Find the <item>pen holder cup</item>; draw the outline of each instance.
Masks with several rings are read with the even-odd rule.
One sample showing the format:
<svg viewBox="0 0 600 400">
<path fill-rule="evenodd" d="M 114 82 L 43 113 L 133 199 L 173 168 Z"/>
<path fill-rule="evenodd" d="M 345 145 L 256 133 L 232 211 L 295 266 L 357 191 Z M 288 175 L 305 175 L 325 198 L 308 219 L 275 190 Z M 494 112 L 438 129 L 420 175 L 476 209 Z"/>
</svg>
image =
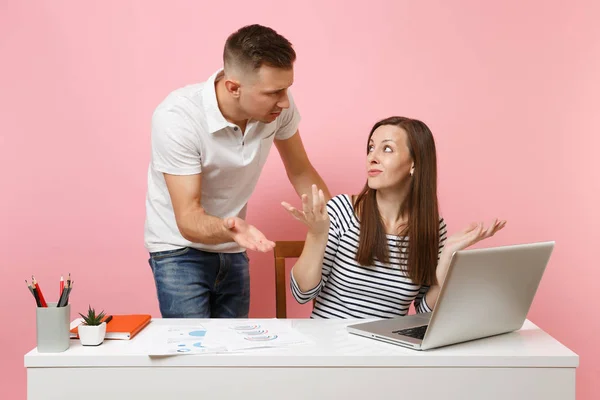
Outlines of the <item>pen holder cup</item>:
<svg viewBox="0 0 600 400">
<path fill-rule="evenodd" d="M 68 349 L 70 345 L 70 304 L 63 307 L 56 307 L 56 303 L 48 303 L 48 307 L 36 307 L 36 329 L 37 351 L 41 353 L 55 353 L 62 352 Z"/>
</svg>

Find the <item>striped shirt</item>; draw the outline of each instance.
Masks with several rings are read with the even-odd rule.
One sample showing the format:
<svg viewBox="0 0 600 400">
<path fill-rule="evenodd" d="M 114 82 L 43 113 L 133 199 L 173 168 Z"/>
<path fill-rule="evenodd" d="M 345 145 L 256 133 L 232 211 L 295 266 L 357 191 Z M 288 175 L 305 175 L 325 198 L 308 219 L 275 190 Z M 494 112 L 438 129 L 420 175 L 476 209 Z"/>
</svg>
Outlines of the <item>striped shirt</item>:
<svg viewBox="0 0 600 400">
<path fill-rule="evenodd" d="M 355 214 L 349 195 L 337 195 L 327 203 L 327 209 L 330 219 L 329 233 L 322 268 L 322 277 L 318 286 L 303 293 L 291 273 L 291 291 L 296 300 L 302 304 L 317 298 L 310 318 L 390 318 L 407 315 L 410 306 L 413 302 L 416 312 L 420 313 L 432 311 L 425 301 L 425 295 L 429 287 L 413 283 L 407 275 L 408 247 L 408 237 L 402 236 L 387 235 L 390 263 L 385 264 L 375 260 L 374 265 L 366 267 L 359 265 L 355 258 L 358 249 L 360 226 Z M 440 218 L 440 235 L 438 260 L 446 239 L 446 223 Z"/>
</svg>

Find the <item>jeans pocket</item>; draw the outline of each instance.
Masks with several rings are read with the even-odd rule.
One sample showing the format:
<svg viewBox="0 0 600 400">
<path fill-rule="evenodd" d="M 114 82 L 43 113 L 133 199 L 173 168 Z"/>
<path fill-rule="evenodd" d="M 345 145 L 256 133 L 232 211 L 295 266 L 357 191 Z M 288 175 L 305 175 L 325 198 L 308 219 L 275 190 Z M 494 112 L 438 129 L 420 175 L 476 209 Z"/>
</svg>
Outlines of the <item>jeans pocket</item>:
<svg viewBox="0 0 600 400">
<path fill-rule="evenodd" d="M 178 249 L 156 252 L 150 253 L 150 258 L 155 261 L 164 259 L 170 257 L 175 257 L 184 255 L 190 251 L 190 247 L 186 247 Z"/>
</svg>

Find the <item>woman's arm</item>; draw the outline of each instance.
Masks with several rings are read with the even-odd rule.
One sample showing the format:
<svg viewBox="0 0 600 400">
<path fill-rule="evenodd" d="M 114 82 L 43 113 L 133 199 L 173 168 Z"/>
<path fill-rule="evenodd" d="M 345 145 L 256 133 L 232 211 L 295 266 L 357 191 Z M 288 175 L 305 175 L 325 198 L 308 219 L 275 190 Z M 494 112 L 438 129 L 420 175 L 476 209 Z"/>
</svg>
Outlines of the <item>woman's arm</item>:
<svg viewBox="0 0 600 400">
<path fill-rule="evenodd" d="M 297 301 L 303 303 L 315 297 L 319 292 L 324 272 L 329 273 L 337 247 L 338 238 L 337 231 L 337 224 L 333 215 L 331 217 L 322 191 L 317 191 L 316 185 L 312 186 L 312 192 L 313 205 L 309 206 L 307 196 L 302 196 L 303 211 L 298 210 L 286 203 L 281 203 L 294 217 L 308 226 L 308 230 L 303 251 L 292 269 L 291 278 L 292 292 Z"/>
<path fill-rule="evenodd" d="M 322 279 L 322 271 L 325 251 L 328 239 L 328 235 L 313 235 L 308 232 L 306 239 L 305 245 L 302 253 L 293 267 L 291 273 L 292 278 L 296 283 L 300 291 L 305 293 L 310 291 L 318 286 Z"/>
<path fill-rule="evenodd" d="M 497 219 L 485 230 L 482 222 L 476 224 L 473 223 L 463 230 L 448 238 L 439 259 L 436 271 L 437 284 L 430 287 L 425 297 L 427 305 L 433 310 L 437 302 L 441 288 L 446 277 L 452 256 L 454 252 L 465 249 L 470 246 L 482 240 L 492 236 L 498 231 L 505 227 L 506 221 L 501 221 Z"/>
<path fill-rule="evenodd" d="M 436 272 L 437 279 L 438 283 L 430 287 L 425 296 L 425 301 L 428 308 L 432 310 L 434 309 L 438 299 L 442 284 L 445 279 L 447 273 L 451 258 L 452 254 L 448 254 L 448 252 L 444 249 L 439 259 Z"/>
</svg>

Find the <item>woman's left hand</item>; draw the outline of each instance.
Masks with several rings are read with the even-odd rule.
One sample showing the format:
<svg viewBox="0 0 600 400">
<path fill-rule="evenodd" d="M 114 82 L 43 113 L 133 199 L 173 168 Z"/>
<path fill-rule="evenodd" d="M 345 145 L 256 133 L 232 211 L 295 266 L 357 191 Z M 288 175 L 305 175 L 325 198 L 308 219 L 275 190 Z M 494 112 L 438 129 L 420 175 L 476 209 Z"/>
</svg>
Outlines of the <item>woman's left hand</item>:
<svg viewBox="0 0 600 400">
<path fill-rule="evenodd" d="M 462 250 L 479 242 L 480 241 L 493 236 L 495 233 L 504 228 L 506 221 L 495 219 L 493 223 L 488 227 L 486 229 L 482 222 L 476 223 L 471 223 L 468 227 L 457 233 L 451 236 L 446 240 L 443 251 L 451 254 L 457 251 Z"/>
<path fill-rule="evenodd" d="M 461 231 L 456 233 L 448 238 L 445 243 L 440 259 L 440 263 L 436 273 L 439 286 L 444 281 L 452 254 L 457 251 L 462 250 L 492 236 L 497 232 L 505 227 L 507 221 L 495 219 L 493 223 L 489 227 L 485 228 L 484 223 L 472 223 Z"/>
</svg>

